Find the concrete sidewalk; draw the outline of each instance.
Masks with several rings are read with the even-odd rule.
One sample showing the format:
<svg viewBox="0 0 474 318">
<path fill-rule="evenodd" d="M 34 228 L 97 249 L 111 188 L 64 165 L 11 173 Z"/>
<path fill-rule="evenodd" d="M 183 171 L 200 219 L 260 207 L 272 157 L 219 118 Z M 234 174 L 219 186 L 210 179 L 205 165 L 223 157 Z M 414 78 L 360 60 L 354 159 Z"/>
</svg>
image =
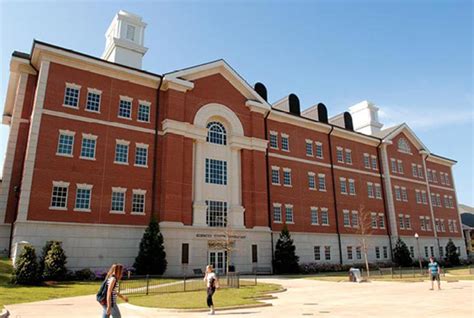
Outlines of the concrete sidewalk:
<svg viewBox="0 0 474 318">
<path fill-rule="evenodd" d="M 241 309 L 225 311 L 218 311 L 215 315 L 234 317 L 262 317 L 281 318 L 310 316 L 343 317 L 407 317 L 473 317 L 474 313 L 473 290 L 474 281 L 464 281 L 453 283 L 443 282 L 441 291 L 429 291 L 429 282 L 411 283 L 390 282 L 348 283 L 327 282 L 304 279 L 281 279 L 273 278 L 260 281 L 280 284 L 287 288 L 287 292 L 274 294 L 279 298 L 267 301 L 274 306 L 249 309 Z M 31 303 L 5 306 L 10 310 L 11 318 L 48 317 L 54 318 L 65 317 L 72 318 L 101 317 L 101 307 L 96 301 L 94 296 L 82 296 Z M 126 304 L 120 304 L 121 311 L 124 318 L 140 318 L 163 317 L 171 318 L 194 317 L 203 317 L 208 315 L 202 312 L 195 313 L 136 307 Z"/>
</svg>

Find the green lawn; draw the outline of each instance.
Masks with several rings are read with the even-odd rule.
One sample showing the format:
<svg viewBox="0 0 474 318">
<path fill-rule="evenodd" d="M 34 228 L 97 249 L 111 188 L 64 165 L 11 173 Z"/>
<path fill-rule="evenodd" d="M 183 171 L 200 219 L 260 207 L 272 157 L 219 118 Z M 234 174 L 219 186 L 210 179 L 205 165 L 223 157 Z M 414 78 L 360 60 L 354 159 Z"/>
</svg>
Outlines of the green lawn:
<svg viewBox="0 0 474 318">
<path fill-rule="evenodd" d="M 183 309 L 192 309 L 207 308 L 206 301 L 206 293 L 205 289 L 200 291 L 184 292 L 149 295 L 129 295 L 129 302 L 135 305 L 147 307 L 174 308 Z M 245 286 L 237 289 L 231 288 L 218 289 L 213 297 L 216 308 L 228 307 L 231 306 L 253 304 L 257 304 L 260 302 L 253 298 L 264 295 L 270 291 L 280 290 L 281 286 L 276 284 L 259 284 L 256 286 Z"/>
</svg>

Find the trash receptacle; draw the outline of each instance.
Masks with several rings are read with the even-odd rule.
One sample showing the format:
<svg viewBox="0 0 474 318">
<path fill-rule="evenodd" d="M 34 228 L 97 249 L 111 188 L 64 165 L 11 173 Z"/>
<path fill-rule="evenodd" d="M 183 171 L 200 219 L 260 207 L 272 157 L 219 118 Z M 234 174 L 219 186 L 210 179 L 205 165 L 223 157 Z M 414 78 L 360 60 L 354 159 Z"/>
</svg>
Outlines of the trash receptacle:
<svg viewBox="0 0 474 318">
<path fill-rule="evenodd" d="M 362 280 L 361 273 L 359 269 L 357 268 L 350 268 L 349 273 L 350 281 L 353 282 L 361 282 Z"/>
</svg>

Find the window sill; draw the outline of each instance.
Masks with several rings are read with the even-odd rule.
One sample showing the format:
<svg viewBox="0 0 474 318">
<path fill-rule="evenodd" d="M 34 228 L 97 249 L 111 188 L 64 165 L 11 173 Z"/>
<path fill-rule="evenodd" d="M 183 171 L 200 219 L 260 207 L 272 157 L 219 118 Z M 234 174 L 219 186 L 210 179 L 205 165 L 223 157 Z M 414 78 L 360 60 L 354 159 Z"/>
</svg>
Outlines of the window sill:
<svg viewBox="0 0 474 318">
<path fill-rule="evenodd" d="M 79 106 L 75 106 L 63 104 L 62 106 L 68 108 L 72 109 L 79 110 Z"/>
<path fill-rule="evenodd" d="M 73 158 L 73 155 L 72 154 L 68 154 L 56 153 L 56 156 L 59 156 L 69 158 Z"/>
<path fill-rule="evenodd" d="M 114 161 L 114 164 L 123 165 L 127 165 L 128 167 L 129 163 L 128 162 L 124 162 Z"/>
<path fill-rule="evenodd" d="M 285 149 L 280 149 L 285 152 L 290 152 L 289 148 L 288 150 L 286 149 Z"/>
<path fill-rule="evenodd" d="M 281 184 L 279 183 L 272 183 L 272 185 L 277 186 L 281 186 Z"/>
<path fill-rule="evenodd" d="M 66 211 L 67 211 L 67 207 L 54 207 L 50 206 L 49 209 L 50 210 Z"/>
<path fill-rule="evenodd" d="M 109 213 L 112 214 L 120 214 L 124 215 L 125 213 L 125 211 L 116 211 L 110 210 Z"/>
<path fill-rule="evenodd" d="M 323 226 L 329 226 L 329 224 L 320 224 Z"/>
<path fill-rule="evenodd" d="M 145 121 L 137 119 L 137 122 L 144 123 L 148 123 L 149 124 L 150 123 L 149 119 L 148 121 Z"/>
<path fill-rule="evenodd" d="M 319 223 L 311 223 L 312 226 L 319 226 Z"/>
<path fill-rule="evenodd" d="M 282 223 L 281 221 L 273 221 L 273 223 L 279 224 L 283 224 Z"/>
<path fill-rule="evenodd" d="M 95 158 L 87 157 L 80 156 L 79 158 L 85 160 L 94 161 L 97 159 L 94 157 Z"/>
<path fill-rule="evenodd" d="M 86 108 L 85 107 L 85 111 L 88 112 L 97 114 L 101 114 L 101 112 L 100 111 L 90 110 Z"/>
<path fill-rule="evenodd" d="M 291 189 L 292 185 L 290 185 L 284 184 L 284 187 L 290 187 Z"/>
<path fill-rule="evenodd" d="M 317 159 L 321 159 L 321 160 L 325 158 L 317 156 L 316 157 Z"/>
<path fill-rule="evenodd" d="M 145 212 L 131 212 L 131 215 L 141 216 L 145 216 L 146 215 Z"/>
<path fill-rule="evenodd" d="M 148 165 L 144 165 L 134 164 L 135 167 L 144 168 L 148 168 Z"/>
<path fill-rule="evenodd" d="M 270 149 L 276 150 L 280 150 L 279 149 L 278 147 L 271 147 L 270 145 Z"/>
<path fill-rule="evenodd" d="M 293 222 L 284 222 L 287 224 L 296 224 Z"/>
<path fill-rule="evenodd" d="M 131 122 L 132 118 L 130 117 L 117 116 L 117 118 L 121 119 L 130 120 Z"/>
<path fill-rule="evenodd" d="M 91 212 L 91 209 L 84 209 L 78 208 L 74 208 L 73 211 L 82 212 Z"/>
<path fill-rule="evenodd" d="M 311 191 L 317 191 L 317 189 L 315 188 L 307 188 Z"/>
<path fill-rule="evenodd" d="M 319 189 L 320 192 L 327 192 L 327 190 L 325 189 Z"/>
</svg>

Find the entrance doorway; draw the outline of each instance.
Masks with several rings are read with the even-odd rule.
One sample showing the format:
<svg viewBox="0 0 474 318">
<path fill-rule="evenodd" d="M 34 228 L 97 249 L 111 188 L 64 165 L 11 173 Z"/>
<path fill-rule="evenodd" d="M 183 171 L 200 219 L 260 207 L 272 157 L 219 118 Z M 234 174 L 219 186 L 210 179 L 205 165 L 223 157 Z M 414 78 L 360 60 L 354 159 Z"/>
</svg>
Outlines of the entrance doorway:
<svg viewBox="0 0 474 318">
<path fill-rule="evenodd" d="M 213 266 L 214 269 L 217 274 L 225 274 L 226 270 L 226 259 L 227 255 L 226 251 L 209 251 L 209 264 Z"/>
</svg>

